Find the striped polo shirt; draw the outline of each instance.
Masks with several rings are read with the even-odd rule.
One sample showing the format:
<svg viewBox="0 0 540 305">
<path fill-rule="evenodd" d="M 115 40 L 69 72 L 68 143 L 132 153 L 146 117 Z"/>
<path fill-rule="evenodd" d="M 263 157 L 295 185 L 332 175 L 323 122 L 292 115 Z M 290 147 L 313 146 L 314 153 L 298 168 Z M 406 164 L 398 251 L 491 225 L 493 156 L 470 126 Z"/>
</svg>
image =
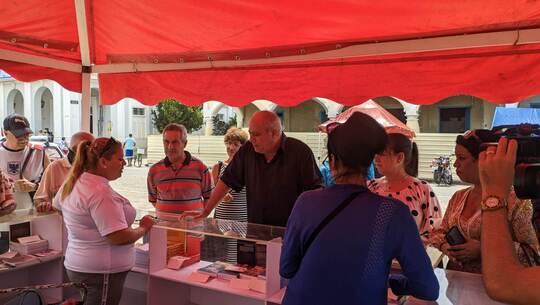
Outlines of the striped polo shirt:
<svg viewBox="0 0 540 305">
<path fill-rule="evenodd" d="M 213 187 L 211 175 L 207 166 L 197 158 L 191 156 L 189 152 L 185 150 L 185 159 L 180 167 L 174 168 L 167 157 L 154 165 L 149 169 L 147 181 L 149 200 L 156 208 L 159 211 L 177 213 L 190 210 L 202 210 L 204 206 L 203 200 L 210 198 Z"/>
</svg>

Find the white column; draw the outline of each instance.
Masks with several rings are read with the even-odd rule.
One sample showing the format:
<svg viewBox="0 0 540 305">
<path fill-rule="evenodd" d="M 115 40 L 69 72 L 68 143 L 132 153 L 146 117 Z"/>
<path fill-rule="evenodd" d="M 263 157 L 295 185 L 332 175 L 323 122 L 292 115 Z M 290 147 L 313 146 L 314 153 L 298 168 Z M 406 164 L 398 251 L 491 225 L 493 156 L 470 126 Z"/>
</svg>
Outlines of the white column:
<svg viewBox="0 0 540 305">
<path fill-rule="evenodd" d="M 62 88 L 57 82 L 53 82 L 52 86 L 53 104 L 53 119 L 54 117 L 53 123 L 54 135 L 60 140 L 62 136 L 65 136 L 63 128 L 63 103 Z"/>
<path fill-rule="evenodd" d="M 511 103 L 505 104 L 505 107 L 508 108 L 518 108 L 519 102 L 515 102 L 517 103 Z"/>
<path fill-rule="evenodd" d="M 7 98 L 4 91 L 4 83 L 2 82 L 0 82 L 0 106 L 1 104 L 0 111 L 0 117 L 3 118 L 6 116 L 7 112 Z"/>
<path fill-rule="evenodd" d="M 23 101 L 24 107 L 24 113 L 21 115 L 24 115 L 30 123 L 32 129 L 34 125 L 35 127 L 35 122 L 33 122 L 33 112 L 34 104 L 32 96 L 31 83 L 24 83 L 24 88 L 23 93 L 24 103 Z M 40 111 L 41 109 L 37 110 Z"/>
<path fill-rule="evenodd" d="M 236 125 L 237 128 L 241 128 L 243 127 L 244 117 L 244 113 L 243 109 L 239 107 L 235 107 L 236 119 L 237 124 Z"/>
<path fill-rule="evenodd" d="M 419 120 L 419 110 L 420 106 L 408 103 L 407 102 L 404 106 L 405 115 L 407 120 L 407 124 L 406 125 L 410 128 L 416 133 L 420 133 Z"/>
<path fill-rule="evenodd" d="M 213 122 L 213 116 L 209 115 L 204 117 L 205 133 L 204 131 L 205 136 L 208 136 L 213 135 L 213 127 L 214 129 Z"/>
<path fill-rule="evenodd" d="M 82 85 L 81 108 L 81 125 L 80 127 L 82 131 L 90 132 L 90 118 L 91 96 L 91 91 L 90 80 L 91 76 L 90 73 L 82 73 Z"/>
</svg>

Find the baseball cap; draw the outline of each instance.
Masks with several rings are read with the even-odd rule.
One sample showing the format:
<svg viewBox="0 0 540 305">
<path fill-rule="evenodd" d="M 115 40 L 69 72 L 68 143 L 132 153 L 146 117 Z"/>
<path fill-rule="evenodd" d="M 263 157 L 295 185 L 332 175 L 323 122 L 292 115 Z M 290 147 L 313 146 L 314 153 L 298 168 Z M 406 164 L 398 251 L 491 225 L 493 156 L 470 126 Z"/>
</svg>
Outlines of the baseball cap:
<svg viewBox="0 0 540 305">
<path fill-rule="evenodd" d="M 351 168 L 368 167 L 373 160 L 375 154 L 380 153 L 385 149 L 387 141 L 387 134 L 383 127 L 374 119 L 370 116 L 361 112 L 357 112 L 348 118 L 346 122 L 335 127 L 329 132 L 328 139 L 328 152 L 334 155 L 346 166 Z"/>
<path fill-rule="evenodd" d="M 10 131 L 14 136 L 18 138 L 23 136 L 34 132 L 30 128 L 28 120 L 23 116 L 18 114 L 12 114 L 7 116 L 4 120 L 3 127 L 5 131 Z"/>
</svg>

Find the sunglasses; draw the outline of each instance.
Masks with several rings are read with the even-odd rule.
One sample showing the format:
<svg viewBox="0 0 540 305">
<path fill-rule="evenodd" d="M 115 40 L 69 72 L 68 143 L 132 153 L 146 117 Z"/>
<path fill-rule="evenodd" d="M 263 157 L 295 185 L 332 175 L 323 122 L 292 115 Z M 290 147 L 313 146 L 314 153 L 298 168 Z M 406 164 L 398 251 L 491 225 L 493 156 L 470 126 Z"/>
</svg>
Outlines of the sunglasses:
<svg viewBox="0 0 540 305">
<path fill-rule="evenodd" d="M 99 155 L 99 158 L 103 157 L 104 154 L 110 151 L 113 147 L 118 141 L 111 136 L 107 142 L 106 144 L 101 151 Z"/>
</svg>

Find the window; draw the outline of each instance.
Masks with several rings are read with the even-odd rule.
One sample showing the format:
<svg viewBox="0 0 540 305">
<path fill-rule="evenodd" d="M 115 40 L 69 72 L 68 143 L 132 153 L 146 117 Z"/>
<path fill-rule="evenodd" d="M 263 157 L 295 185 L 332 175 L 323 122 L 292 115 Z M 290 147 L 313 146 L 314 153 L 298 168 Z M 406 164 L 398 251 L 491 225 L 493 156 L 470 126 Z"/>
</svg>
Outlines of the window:
<svg viewBox="0 0 540 305">
<path fill-rule="evenodd" d="M 461 107 L 457 108 L 439 108 L 439 131 L 442 133 L 462 133 L 470 128 L 470 108 Z"/>
<path fill-rule="evenodd" d="M 540 108 L 540 103 L 530 103 L 530 108 Z"/>
<path fill-rule="evenodd" d="M 133 115 L 137 115 L 144 116 L 145 114 L 145 109 L 143 108 L 138 108 L 134 107 L 133 109 L 132 107 L 132 113 Z"/>
</svg>

